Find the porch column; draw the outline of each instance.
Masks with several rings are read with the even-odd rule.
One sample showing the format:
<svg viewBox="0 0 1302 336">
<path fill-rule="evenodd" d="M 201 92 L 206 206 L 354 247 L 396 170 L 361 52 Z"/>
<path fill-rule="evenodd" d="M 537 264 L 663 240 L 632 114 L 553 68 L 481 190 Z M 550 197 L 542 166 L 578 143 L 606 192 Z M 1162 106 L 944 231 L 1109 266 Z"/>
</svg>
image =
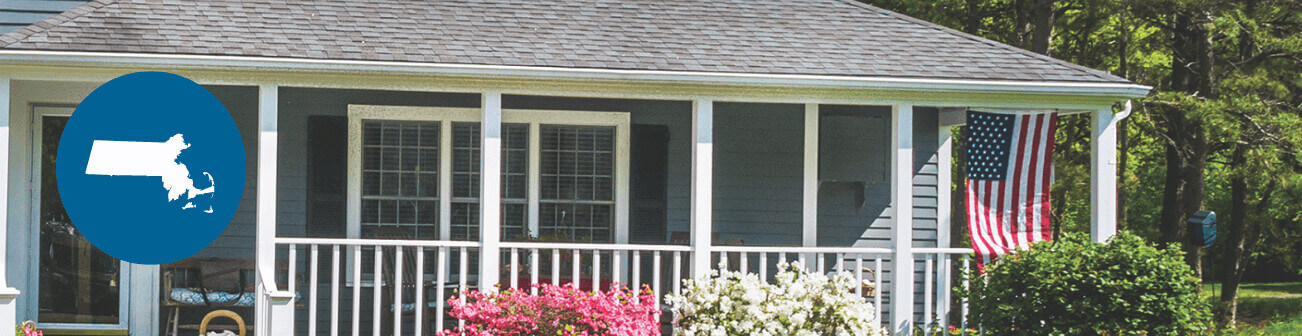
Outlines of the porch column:
<svg viewBox="0 0 1302 336">
<path fill-rule="evenodd" d="M 480 232 L 481 252 L 479 270 L 479 291 L 491 291 L 495 289 L 494 285 L 499 283 L 500 261 L 500 233 L 501 199 L 500 195 L 501 181 L 501 133 L 502 109 L 500 92 L 486 92 L 481 95 L 483 111 L 481 137 L 481 157 L 480 222 Z"/>
<path fill-rule="evenodd" d="M 1095 242 L 1105 242 L 1117 233 L 1117 138 L 1116 117 L 1113 113 L 1112 107 L 1108 106 L 1094 111 L 1092 115 L 1091 168 L 1092 211 L 1091 224 L 1091 236 Z"/>
<path fill-rule="evenodd" d="M 278 108 L 278 86 L 271 84 L 259 85 L 258 122 L 259 126 L 256 188 L 257 196 L 255 246 L 258 298 L 255 308 L 255 334 L 260 336 L 269 335 L 285 335 L 293 333 L 293 295 L 282 292 L 276 288 L 275 277 L 275 249 L 277 202 Z"/>
<path fill-rule="evenodd" d="M 805 105 L 804 130 L 803 187 L 803 207 L 802 216 L 803 220 L 802 235 L 802 245 L 806 247 L 818 247 L 817 238 L 818 232 L 817 221 L 818 191 L 819 147 L 819 105 L 811 103 Z"/>
<path fill-rule="evenodd" d="M 951 130 L 952 126 L 965 124 L 966 108 L 944 109 L 939 110 L 937 135 L 938 145 L 936 153 L 937 161 L 937 247 L 944 248 L 951 248 L 952 204 L 952 188 L 953 184 L 952 161 L 953 140 Z M 952 259 L 946 254 L 939 258 L 940 265 L 937 271 L 938 282 L 935 289 L 940 295 L 938 300 L 941 304 L 937 313 L 937 323 L 943 327 L 948 326 L 952 297 L 951 275 Z"/>
<path fill-rule="evenodd" d="M 710 260 L 711 260 L 712 229 L 713 145 L 713 101 L 709 99 L 693 99 L 692 132 L 694 144 L 692 148 L 691 223 L 691 245 L 692 249 L 691 262 L 691 278 L 697 278 L 709 274 L 711 270 Z"/>
<path fill-rule="evenodd" d="M 9 238 L 7 234 L 8 219 L 7 215 L 8 201 L 8 173 L 1 173 L 0 178 L 0 253 L 5 254 L 0 259 L 0 325 L 6 328 L 17 325 L 16 304 L 16 299 L 19 294 L 18 290 L 9 286 L 7 280 L 7 266 L 8 252 L 6 243 Z M 10 151 L 9 142 L 10 100 L 10 78 L 0 78 L 0 149 L 5 150 L 4 154 L 0 154 L 0 167 L 6 167 L 6 172 L 10 171 L 9 166 L 9 155 Z M 1 332 L 9 329 L 0 329 Z"/>
<path fill-rule="evenodd" d="M 913 165 L 914 158 L 913 147 L 913 106 L 909 104 L 892 105 L 892 123 L 893 129 L 891 139 L 893 150 L 891 173 L 891 186 L 892 192 L 891 201 L 893 212 L 892 243 L 894 250 L 892 257 L 892 276 L 891 317 L 895 335 L 911 335 L 914 298 L 914 257 L 912 253 Z"/>
</svg>

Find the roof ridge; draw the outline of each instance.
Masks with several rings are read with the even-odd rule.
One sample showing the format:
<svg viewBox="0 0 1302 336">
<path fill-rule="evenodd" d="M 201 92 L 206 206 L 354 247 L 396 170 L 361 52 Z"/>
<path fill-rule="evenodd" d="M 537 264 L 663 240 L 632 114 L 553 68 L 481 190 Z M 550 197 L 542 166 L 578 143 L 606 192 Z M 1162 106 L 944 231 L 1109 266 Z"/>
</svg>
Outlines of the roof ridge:
<svg viewBox="0 0 1302 336">
<path fill-rule="evenodd" d="M 881 13 L 927 28 L 934 29 L 994 47 L 1013 51 L 1021 54 L 1067 67 L 1071 69 L 1084 72 L 1101 80 L 1111 80 L 1118 77 L 1130 83 L 1130 80 L 1103 70 L 1095 69 L 1031 51 L 957 30 L 935 23 L 901 14 L 855 0 L 834 0 L 869 10 L 875 10 Z"/>
<path fill-rule="evenodd" d="M 31 36 L 48 30 L 69 21 L 86 15 L 96 10 L 107 6 L 116 2 L 118 0 L 92 0 L 71 8 L 59 14 L 55 15 L 22 28 L 0 35 L 0 47 L 7 47 L 19 42 Z"/>
</svg>

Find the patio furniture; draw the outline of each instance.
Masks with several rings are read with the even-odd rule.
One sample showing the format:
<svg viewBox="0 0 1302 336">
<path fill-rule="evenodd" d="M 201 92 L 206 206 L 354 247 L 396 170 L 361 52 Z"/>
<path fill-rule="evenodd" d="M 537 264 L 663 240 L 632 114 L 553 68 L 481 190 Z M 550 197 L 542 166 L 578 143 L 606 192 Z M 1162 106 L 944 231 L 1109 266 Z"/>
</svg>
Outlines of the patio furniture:
<svg viewBox="0 0 1302 336">
<path fill-rule="evenodd" d="M 216 318 L 223 317 L 233 320 L 236 324 L 239 336 L 245 336 L 246 332 L 246 327 L 244 321 L 239 315 L 232 311 L 222 309 L 224 310 L 215 310 L 205 315 L 199 327 L 199 335 L 206 335 L 211 321 Z"/>
<path fill-rule="evenodd" d="M 252 307 L 255 301 L 254 287 L 256 282 L 252 280 L 255 274 L 253 258 L 192 258 L 166 265 L 163 272 L 163 280 L 164 306 L 170 309 L 167 334 L 175 336 L 180 335 L 180 330 L 199 330 L 205 327 L 210 316 L 215 312 L 224 311 L 238 318 L 238 314 L 229 309 Z M 211 309 L 200 324 L 181 324 L 182 312 L 186 309 Z M 238 328 L 242 335 L 250 326 L 244 325 L 241 318 L 235 326 L 221 326 L 226 329 Z"/>
</svg>

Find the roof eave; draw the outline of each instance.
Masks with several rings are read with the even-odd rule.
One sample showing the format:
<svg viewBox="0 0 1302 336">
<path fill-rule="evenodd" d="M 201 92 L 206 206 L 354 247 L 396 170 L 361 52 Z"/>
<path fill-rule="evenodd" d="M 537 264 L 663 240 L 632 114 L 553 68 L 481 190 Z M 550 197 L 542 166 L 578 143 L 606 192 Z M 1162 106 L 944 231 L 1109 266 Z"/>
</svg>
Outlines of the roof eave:
<svg viewBox="0 0 1302 336">
<path fill-rule="evenodd" d="M 1127 99 L 1145 97 L 1152 87 L 1131 83 L 1032 81 L 962 80 L 922 78 L 733 73 L 711 72 L 520 66 L 382 61 L 336 60 L 266 57 L 57 51 L 26 50 L 0 50 L 0 65 L 70 66 L 111 68 L 118 67 L 141 67 L 165 69 L 203 69 L 321 73 L 356 73 L 402 75 L 469 76 L 495 78 L 518 78 L 707 85 L 884 90 L 936 92 L 1065 95 Z"/>
</svg>

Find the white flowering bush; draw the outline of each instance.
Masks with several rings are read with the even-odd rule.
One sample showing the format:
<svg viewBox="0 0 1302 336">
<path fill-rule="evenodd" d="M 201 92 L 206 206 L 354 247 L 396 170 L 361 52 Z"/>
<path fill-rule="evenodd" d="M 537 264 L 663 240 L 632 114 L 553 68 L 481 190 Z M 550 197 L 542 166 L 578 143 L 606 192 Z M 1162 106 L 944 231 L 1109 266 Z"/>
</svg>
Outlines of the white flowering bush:
<svg viewBox="0 0 1302 336">
<path fill-rule="evenodd" d="M 873 306 L 855 293 L 855 288 L 860 285 L 848 271 L 830 276 L 806 272 L 800 263 L 781 264 L 773 284 L 764 283 L 754 274 L 717 270 L 705 278 L 685 281 L 681 295 L 668 295 L 667 299 L 676 315 L 674 326 L 676 335 L 697 336 L 746 335 L 808 335 L 812 336 L 835 335 L 879 335 Z"/>
</svg>

